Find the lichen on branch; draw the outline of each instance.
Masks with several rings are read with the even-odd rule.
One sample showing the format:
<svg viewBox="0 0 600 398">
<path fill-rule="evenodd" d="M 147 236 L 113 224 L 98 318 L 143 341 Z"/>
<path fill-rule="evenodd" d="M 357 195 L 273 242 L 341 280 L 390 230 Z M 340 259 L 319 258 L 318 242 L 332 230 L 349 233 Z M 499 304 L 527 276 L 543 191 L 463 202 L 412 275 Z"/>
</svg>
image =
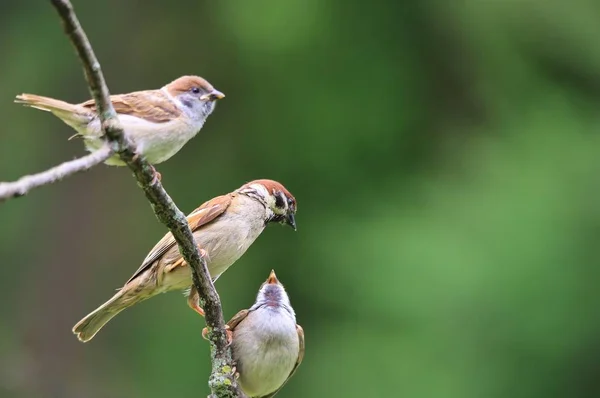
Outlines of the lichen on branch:
<svg viewBox="0 0 600 398">
<path fill-rule="evenodd" d="M 211 343 L 212 370 L 209 382 L 212 395 L 218 398 L 231 398 L 243 396 L 238 387 L 233 372 L 233 362 L 230 348 L 227 343 L 224 320 L 219 296 L 214 287 L 204 260 L 201 256 L 185 217 L 155 177 L 155 171 L 152 165 L 136 154 L 135 146 L 127 140 L 110 100 L 110 94 L 102 73 L 100 64 L 95 55 L 88 39 L 80 24 L 69 0 L 50 0 L 62 20 L 65 32 L 74 46 L 82 64 L 91 94 L 95 102 L 105 137 L 110 147 L 127 165 L 131 169 L 152 207 L 156 216 L 172 233 L 183 257 L 192 269 L 193 282 L 199 293 L 201 305 L 206 312 L 206 322 L 209 332 L 208 337 Z"/>
</svg>

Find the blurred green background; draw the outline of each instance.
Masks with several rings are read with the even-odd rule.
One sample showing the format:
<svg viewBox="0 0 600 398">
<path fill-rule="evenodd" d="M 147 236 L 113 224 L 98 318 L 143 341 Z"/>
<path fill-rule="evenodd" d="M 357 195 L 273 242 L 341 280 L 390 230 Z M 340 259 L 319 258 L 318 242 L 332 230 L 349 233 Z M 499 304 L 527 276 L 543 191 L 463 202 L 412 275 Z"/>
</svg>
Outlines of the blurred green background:
<svg viewBox="0 0 600 398">
<path fill-rule="evenodd" d="M 306 360 L 279 397 L 547 398 L 600 396 L 599 240 L 600 236 L 600 3 L 587 0 L 499 0 L 367 2 L 301 0 L 273 1 L 128 0 L 74 1 L 78 14 L 99 58 L 112 93 L 157 88 L 183 74 L 200 74 L 227 95 L 202 131 L 176 156 L 159 167 L 164 185 L 185 213 L 204 201 L 259 177 L 281 180 L 298 199 L 298 232 L 271 225 L 241 260 L 217 282 L 227 318 L 251 304 L 259 286 L 273 267 L 289 292 L 307 340 Z M 100 167 L 0 205 L 0 397 L 202 397 L 208 395 L 209 350 L 199 333 L 205 322 L 186 307 L 185 298 L 175 292 L 157 297 L 118 315 L 90 344 L 80 344 L 70 331 L 73 324 L 111 296 L 126 281 L 164 232 L 127 168 Z M 65 140 L 75 132 L 51 115 L 12 104 L 15 94 L 31 92 L 77 102 L 89 98 L 80 65 L 49 2 L 0 2 L 0 180 L 11 180 L 83 154 L 82 142 Z"/>
</svg>

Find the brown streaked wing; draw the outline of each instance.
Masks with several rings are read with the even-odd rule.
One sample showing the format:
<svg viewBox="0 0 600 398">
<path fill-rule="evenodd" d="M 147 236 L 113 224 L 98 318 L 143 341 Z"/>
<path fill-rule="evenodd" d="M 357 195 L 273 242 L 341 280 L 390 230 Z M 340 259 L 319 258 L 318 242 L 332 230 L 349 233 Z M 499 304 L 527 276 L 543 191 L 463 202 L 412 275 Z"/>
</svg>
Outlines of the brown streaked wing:
<svg viewBox="0 0 600 398">
<path fill-rule="evenodd" d="M 228 194 L 216 197 L 206 202 L 196 209 L 186 217 L 191 230 L 194 232 L 203 226 L 208 224 L 217 218 L 226 211 L 230 204 L 232 199 L 232 194 Z M 170 231 L 159 241 L 149 253 L 139 268 L 125 284 L 129 283 L 147 269 L 177 243 Z"/>
<path fill-rule="evenodd" d="M 250 311 L 251 310 L 245 309 L 239 311 L 236 315 L 234 315 L 230 321 L 226 323 L 226 325 L 232 332 L 237 326 L 237 325 L 247 317 Z"/>
<path fill-rule="evenodd" d="M 303 360 L 305 350 L 305 346 L 304 333 L 302 328 L 300 325 L 296 325 L 296 327 L 299 339 L 299 353 L 297 361 L 294 367 L 285 381 L 277 390 L 272 393 L 267 395 L 259 398 L 271 398 L 275 396 L 285 385 L 290 379 L 293 375 Z"/>
<path fill-rule="evenodd" d="M 141 91 L 111 96 L 111 101 L 115 110 L 118 114 L 134 116 L 155 123 L 163 123 L 168 122 L 179 116 L 181 112 L 177 106 L 171 101 L 165 93 L 159 90 L 153 90 L 149 91 Z M 94 100 L 90 100 L 80 104 L 96 113 L 96 106 Z"/>
<path fill-rule="evenodd" d="M 232 199 L 238 194 L 234 193 L 229 193 L 214 198 L 204 203 L 196 209 L 187 217 L 190 228 L 194 231 L 202 226 L 207 224 L 212 221 L 223 213 L 224 213 L 231 203 Z"/>
</svg>

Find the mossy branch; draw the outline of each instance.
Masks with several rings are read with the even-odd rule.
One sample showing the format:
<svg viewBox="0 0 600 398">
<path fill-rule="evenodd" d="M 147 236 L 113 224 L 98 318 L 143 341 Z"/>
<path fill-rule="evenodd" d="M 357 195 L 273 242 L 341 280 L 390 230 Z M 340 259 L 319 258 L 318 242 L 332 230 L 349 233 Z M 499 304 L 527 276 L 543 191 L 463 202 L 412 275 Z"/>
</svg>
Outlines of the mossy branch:
<svg viewBox="0 0 600 398">
<path fill-rule="evenodd" d="M 84 32 L 77 18 L 70 0 L 50 0 L 62 20 L 65 32 L 74 46 L 81 61 L 91 94 L 96 104 L 103 131 L 111 148 L 130 168 L 151 205 L 157 218 L 171 231 L 185 260 L 192 268 L 193 282 L 199 293 L 201 305 L 205 311 L 211 346 L 212 372 L 208 383 L 213 396 L 220 398 L 228 398 L 241 397 L 233 372 L 233 362 L 230 348 L 228 347 L 221 304 L 218 294 L 215 290 L 204 260 L 200 254 L 185 216 L 178 208 L 157 179 L 152 165 L 136 154 L 135 146 L 127 140 L 110 100 L 110 94 L 102 73 L 100 65 Z"/>
</svg>

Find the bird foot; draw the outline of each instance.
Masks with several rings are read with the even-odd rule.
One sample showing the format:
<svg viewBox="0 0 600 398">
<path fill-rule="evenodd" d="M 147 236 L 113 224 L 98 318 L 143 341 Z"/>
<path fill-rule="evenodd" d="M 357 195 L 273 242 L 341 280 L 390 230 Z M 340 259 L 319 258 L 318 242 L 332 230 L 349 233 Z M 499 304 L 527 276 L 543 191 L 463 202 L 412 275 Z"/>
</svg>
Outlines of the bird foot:
<svg viewBox="0 0 600 398">
<path fill-rule="evenodd" d="M 225 326 L 226 331 L 227 341 L 227 347 L 228 347 L 232 344 L 233 340 L 233 332 L 230 330 L 228 325 Z M 203 339 L 208 340 L 208 328 L 206 327 L 205 326 L 202 330 L 202 335 Z M 235 373 L 235 368 L 234 371 Z"/>
<path fill-rule="evenodd" d="M 205 313 L 203 309 L 196 303 L 192 304 L 190 304 L 190 308 L 196 312 L 203 317 L 205 316 Z"/>
<path fill-rule="evenodd" d="M 151 165 L 152 170 L 153 174 L 153 178 L 151 182 L 151 185 L 155 185 L 159 182 L 161 182 L 162 178 L 161 173 L 157 171 L 155 167 Z"/>
</svg>

